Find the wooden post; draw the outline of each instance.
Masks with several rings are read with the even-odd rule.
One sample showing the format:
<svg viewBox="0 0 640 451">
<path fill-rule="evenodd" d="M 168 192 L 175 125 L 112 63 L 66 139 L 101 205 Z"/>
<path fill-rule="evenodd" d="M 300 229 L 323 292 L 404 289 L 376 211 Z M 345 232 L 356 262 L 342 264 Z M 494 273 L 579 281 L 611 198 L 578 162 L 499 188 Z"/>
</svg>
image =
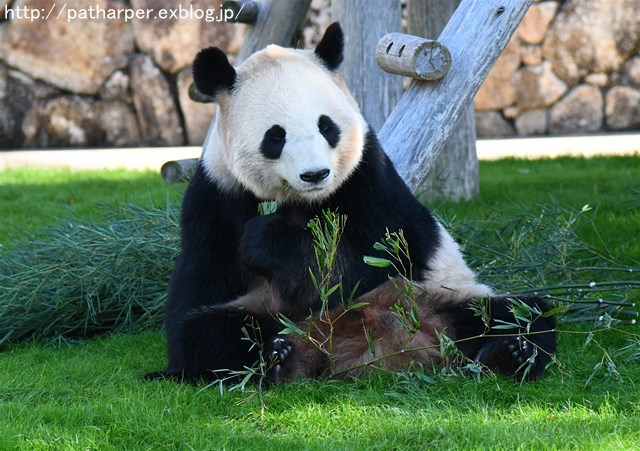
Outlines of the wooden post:
<svg viewBox="0 0 640 451">
<path fill-rule="evenodd" d="M 452 67 L 444 78 L 434 82 L 415 80 L 402 97 L 379 132 L 380 141 L 401 175 L 412 190 L 416 192 L 466 110 L 470 106 L 477 91 L 525 14 L 533 0 L 463 0 L 437 40 L 449 49 L 452 57 Z"/>
<path fill-rule="evenodd" d="M 161 174 L 164 180 L 169 183 L 175 183 L 191 179 L 196 171 L 198 163 L 198 159 L 184 159 L 180 160 L 174 160 L 164 163 L 161 169 Z"/>
<path fill-rule="evenodd" d="M 479 193 L 479 172 L 476 145 L 475 111 L 472 103 L 463 114 L 462 118 L 441 152 L 429 169 L 428 174 L 419 189 L 420 197 L 425 200 L 444 199 L 455 201 L 462 199 L 471 199 Z M 435 38 L 439 36 L 460 3 L 460 0 L 409 0 L 407 6 L 408 32 L 420 36 Z"/>
<path fill-rule="evenodd" d="M 345 35 L 345 50 L 342 71 L 346 82 L 367 121 L 374 131 L 378 131 L 402 95 L 402 78 L 386 73 L 377 66 L 374 55 L 379 39 L 390 32 L 399 32 L 401 28 L 400 0 L 332 0 L 332 20 L 340 22 Z"/>
<path fill-rule="evenodd" d="M 291 46 L 294 36 L 300 29 L 312 0 L 263 0 L 260 2 L 256 2 L 259 6 L 257 15 L 253 24 L 247 28 L 242 46 L 237 59 L 236 65 L 240 64 L 252 54 L 270 44 L 277 44 L 287 47 Z"/>
</svg>

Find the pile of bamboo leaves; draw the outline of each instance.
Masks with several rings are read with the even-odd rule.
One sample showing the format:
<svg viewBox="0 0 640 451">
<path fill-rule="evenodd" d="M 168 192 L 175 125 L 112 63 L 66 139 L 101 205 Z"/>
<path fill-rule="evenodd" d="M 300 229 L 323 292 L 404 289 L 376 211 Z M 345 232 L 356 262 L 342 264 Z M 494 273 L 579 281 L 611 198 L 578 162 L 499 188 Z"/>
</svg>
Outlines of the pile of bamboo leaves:
<svg viewBox="0 0 640 451">
<path fill-rule="evenodd" d="M 151 208 L 125 207 L 106 207 L 104 217 L 94 223 L 74 217 L 43 233 L 41 238 L 13 249 L 0 251 L 0 345 L 34 339 L 87 337 L 106 332 L 135 331 L 161 325 L 167 283 L 179 249 L 179 233 L 175 207 Z M 489 211 L 485 219 L 457 223 L 444 220 L 462 245 L 470 265 L 478 270 L 481 279 L 502 292 L 539 294 L 569 307 L 562 321 L 613 325 L 633 323 L 638 314 L 635 304 L 640 296 L 640 282 L 637 277 L 638 268 L 622 265 L 604 249 L 595 249 L 584 242 L 575 231 L 582 225 L 593 226 L 590 209 L 574 210 L 552 205 L 515 206 L 508 211 Z"/>
<path fill-rule="evenodd" d="M 89 222 L 75 218 L 49 229 L 37 239 L 13 249 L 0 252 L 0 345 L 31 339 L 86 337 L 105 332 L 118 331 L 132 331 L 161 325 L 167 283 L 179 246 L 177 221 L 172 208 L 146 209 L 133 206 L 110 207 L 99 222 Z"/>
<path fill-rule="evenodd" d="M 476 220 L 458 224 L 448 224 L 463 247 L 468 261 L 478 272 L 481 279 L 503 293 L 532 294 L 542 296 L 556 303 L 566 305 L 568 309 L 560 321 L 592 323 L 597 326 L 608 326 L 626 324 L 635 324 L 639 315 L 637 304 L 640 299 L 640 269 L 635 262 L 627 262 L 611 254 L 604 243 L 598 249 L 586 243 L 576 231 L 581 227 L 595 228 L 593 211 L 588 205 L 579 210 L 564 208 L 553 202 L 549 204 L 531 206 L 515 205 L 507 211 L 492 211 L 485 220 Z"/>
</svg>

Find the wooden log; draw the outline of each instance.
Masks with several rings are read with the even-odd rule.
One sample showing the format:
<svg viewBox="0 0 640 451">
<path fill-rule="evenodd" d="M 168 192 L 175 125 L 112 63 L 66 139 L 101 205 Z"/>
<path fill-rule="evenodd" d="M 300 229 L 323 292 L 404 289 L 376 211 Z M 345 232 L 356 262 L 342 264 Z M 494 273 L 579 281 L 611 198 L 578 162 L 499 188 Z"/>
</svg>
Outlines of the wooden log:
<svg viewBox="0 0 640 451">
<path fill-rule="evenodd" d="M 375 53 L 377 64 L 387 73 L 425 80 L 436 80 L 442 78 L 448 71 L 451 65 L 451 56 L 447 48 L 436 41 L 400 33 L 389 33 L 379 40 Z"/>
<path fill-rule="evenodd" d="M 379 130 L 402 95 L 402 78 L 383 72 L 378 66 L 374 57 L 376 47 L 381 37 L 390 32 L 397 32 L 401 30 L 401 19 L 400 0 L 332 0 L 332 20 L 340 22 L 345 35 L 344 61 L 342 65 L 342 71 L 345 81 L 367 121 L 373 130 Z"/>
<path fill-rule="evenodd" d="M 190 99 L 195 102 L 202 103 L 211 103 L 215 102 L 214 98 L 205 94 L 201 93 L 197 88 L 194 83 L 191 83 L 188 88 L 188 94 Z"/>
<path fill-rule="evenodd" d="M 199 159 L 184 159 L 180 160 L 169 161 L 163 164 L 161 168 L 161 174 L 164 180 L 169 183 L 175 183 L 191 179 L 195 173 Z"/>
<path fill-rule="evenodd" d="M 227 0 L 222 5 L 222 9 L 232 11 L 233 15 L 229 21 L 229 22 L 236 23 L 252 24 L 256 21 L 259 11 L 259 6 L 255 1 L 249 0 Z"/>
<path fill-rule="evenodd" d="M 463 0 L 437 40 L 449 49 L 452 57 L 452 66 L 448 73 L 440 80 L 433 82 L 414 80 L 394 109 L 379 133 L 380 140 L 401 175 L 411 189 L 415 192 L 456 127 L 466 109 L 470 106 L 477 91 L 531 4 L 533 0 Z"/>
<path fill-rule="evenodd" d="M 240 64 L 252 54 L 270 44 L 276 44 L 284 46 L 292 46 L 294 37 L 301 27 L 312 0 L 264 0 L 259 3 L 258 13 L 254 23 L 248 28 L 245 34 L 243 44 L 239 53 L 236 64 Z"/>
</svg>

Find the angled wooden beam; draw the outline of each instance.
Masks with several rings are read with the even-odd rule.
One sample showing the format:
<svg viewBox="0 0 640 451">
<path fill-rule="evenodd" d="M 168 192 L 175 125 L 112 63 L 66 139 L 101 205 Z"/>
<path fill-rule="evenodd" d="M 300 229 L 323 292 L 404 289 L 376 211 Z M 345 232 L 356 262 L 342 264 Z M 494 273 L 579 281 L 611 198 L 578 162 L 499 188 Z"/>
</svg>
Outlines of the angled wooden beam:
<svg viewBox="0 0 640 451">
<path fill-rule="evenodd" d="M 240 23 L 251 24 L 255 22 L 258 16 L 259 10 L 259 4 L 252 0 L 230 0 L 225 2 L 221 5 L 223 10 L 230 10 L 232 13 L 232 18 L 228 21 L 235 23 Z"/>
<path fill-rule="evenodd" d="M 446 143 L 464 112 L 471 104 L 477 91 L 519 24 L 533 0 L 463 0 L 437 40 L 451 52 L 452 62 L 449 72 L 440 80 L 433 82 L 415 80 L 402 97 L 379 132 L 380 141 L 402 177 L 413 191 L 417 190 L 438 155 Z"/>
<path fill-rule="evenodd" d="M 423 181 L 416 194 L 421 200 L 430 201 L 437 199 L 445 199 L 455 201 L 462 199 L 471 199 L 479 194 L 479 165 L 476 150 L 476 139 L 475 109 L 472 103 L 465 111 L 443 149 L 430 167 L 427 177 Z M 458 6 L 461 0 L 408 0 L 407 7 L 407 24 L 408 32 L 415 35 L 429 37 L 436 37 L 440 35 Z"/>
</svg>

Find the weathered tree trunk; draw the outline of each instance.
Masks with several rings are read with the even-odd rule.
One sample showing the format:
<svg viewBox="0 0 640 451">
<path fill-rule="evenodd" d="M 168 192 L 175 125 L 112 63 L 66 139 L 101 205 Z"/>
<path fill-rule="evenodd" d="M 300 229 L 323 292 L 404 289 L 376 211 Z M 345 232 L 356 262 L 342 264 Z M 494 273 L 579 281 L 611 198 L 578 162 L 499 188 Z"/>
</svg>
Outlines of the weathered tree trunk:
<svg viewBox="0 0 640 451">
<path fill-rule="evenodd" d="M 345 51 L 342 69 L 347 84 L 369 125 L 376 131 L 380 129 L 402 95 L 402 77 L 386 73 L 378 67 L 375 58 L 375 52 L 379 39 L 390 32 L 399 32 L 401 28 L 400 0 L 332 0 L 332 19 L 341 23 L 345 36 Z"/>
<path fill-rule="evenodd" d="M 427 199 L 446 199 L 454 201 L 473 198 L 479 191 L 479 182 L 478 161 L 476 151 L 476 144 L 475 112 L 472 104 L 463 114 L 457 127 L 436 159 L 419 189 L 417 194 Z M 407 17 L 408 33 L 414 35 L 436 40 L 460 3 L 460 0 L 408 0 L 407 7 Z"/>
<path fill-rule="evenodd" d="M 463 0 L 438 38 L 439 42 L 448 48 L 452 57 L 452 65 L 447 75 L 435 82 L 414 81 L 404 94 L 379 132 L 380 141 L 394 163 L 400 174 L 414 192 L 419 190 L 420 185 L 464 114 L 471 104 L 477 91 L 519 24 L 533 0 Z"/>
</svg>

